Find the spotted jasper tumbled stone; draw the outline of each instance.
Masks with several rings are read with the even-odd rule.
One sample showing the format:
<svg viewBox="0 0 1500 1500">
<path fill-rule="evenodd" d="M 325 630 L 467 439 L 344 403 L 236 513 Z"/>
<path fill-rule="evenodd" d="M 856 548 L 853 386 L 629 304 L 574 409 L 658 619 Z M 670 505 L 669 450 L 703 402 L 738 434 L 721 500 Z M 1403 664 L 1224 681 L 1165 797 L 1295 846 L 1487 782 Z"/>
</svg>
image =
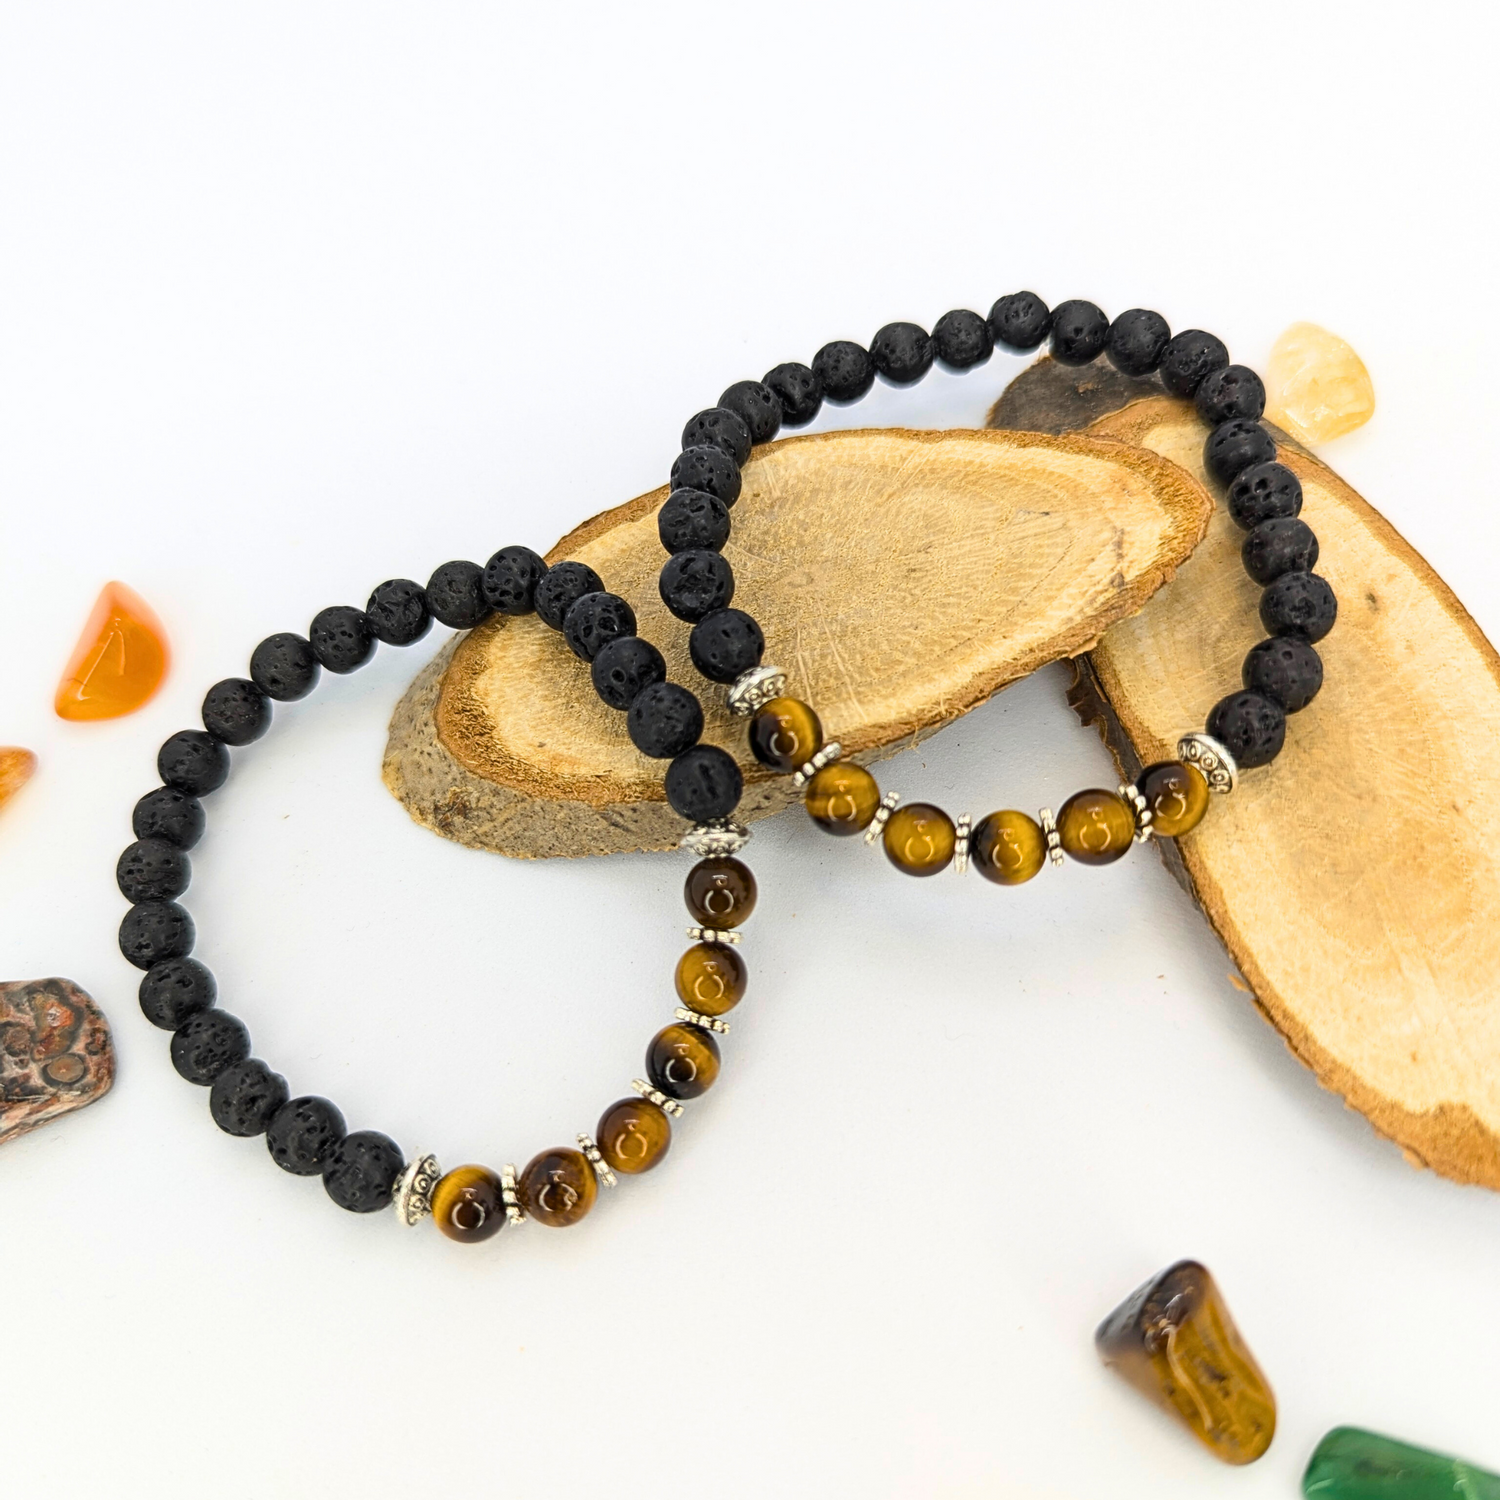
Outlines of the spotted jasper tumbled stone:
<svg viewBox="0 0 1500 1500">
<path fill-rule="evenodd" d="M 51 978 L 32 981 L 0 982 L 0 1144 L 20 1136 L 60 1116 L 94 1102 L 108 1091 L 114 1079 L 115 1059 L 108 1023 L 92 998 L 67 979 Z"/>
</svg>

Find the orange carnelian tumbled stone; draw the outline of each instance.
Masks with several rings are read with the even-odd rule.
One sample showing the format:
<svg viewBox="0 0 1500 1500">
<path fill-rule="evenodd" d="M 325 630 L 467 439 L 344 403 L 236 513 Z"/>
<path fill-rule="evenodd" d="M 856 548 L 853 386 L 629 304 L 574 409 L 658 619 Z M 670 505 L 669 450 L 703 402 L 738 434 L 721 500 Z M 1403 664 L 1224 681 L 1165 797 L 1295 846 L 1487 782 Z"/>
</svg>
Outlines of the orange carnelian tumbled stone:
<svg viewBox="0 0 1500 1500">
<path fill-rule="evenodd" d="M 18 747 L 0 747 L 0 808 L 34 775 L 38 759 L 31 751 Z"/>
<path fill-rule="evenodd" d="M 89 721 L 120 717 L 141 708 L 159 689 L 170 661 L 164 629 L 155 614 L 135 592 L 119 582 L 109 582 L 101 592 L 58 687 L 54 705 L 58 716 L 68 720 Z"/>
</svg>

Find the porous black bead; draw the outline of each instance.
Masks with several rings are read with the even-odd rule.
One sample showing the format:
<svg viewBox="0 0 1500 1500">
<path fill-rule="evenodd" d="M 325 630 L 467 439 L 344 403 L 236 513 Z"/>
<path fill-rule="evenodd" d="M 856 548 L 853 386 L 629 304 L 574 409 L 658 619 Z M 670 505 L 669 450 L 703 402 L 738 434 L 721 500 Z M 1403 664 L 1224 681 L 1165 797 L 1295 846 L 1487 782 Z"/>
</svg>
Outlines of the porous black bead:
<svg viewBox="0 0 1500 1500">
<path fill-rule="evenodd" d="M 266 1128 L 267 1146 L 273 1161 L 284 1170 L 297 1175 L 308 1176 L 320 1174 L 346 1133 L 344 1118 L 338 1108 L 327 1099 L 315 1096 L 302 1096 L 290 1100 L 277 1111 Z"/>
<path fill-rule="evenodd" d="M 908 322 L 892 322 L 878 330 L 871 343 L 869 354 L 878 374 L 892 385 L 904 386 L 916 383 L 930 370 L 935 355 L 931 336 L 921 326 Z"/>
<path fill-rule="evenodd" d="M 378 640 L 393 646 L 407 646 L 422 638 L 429 632 L 432 618 L 423 587 L 412 579 L 398 578 L 382 582 L 370 594 L 365 611 L 371 629 Z"/>
<path fill-rule="evenodd" d="M 1314 644 L 1329 633 L 1337 618 L 1337 601 L 1333 589 L 1321 576 L 1307 572 L 1289 572 L 1280 576 L 1263 592 L 1260 608 L 1261 621 L 1269 634 L 1295 636 Z"/>
<path fill-rule="evenodd" d="M 250 661 L 250 675 L 255 684 L 270 697 L 278 701 L 295 701 L 308 695 L 315 686 L 320 673 L 319 665 L 308 639 L 291 632 L 279 632 L 268 637 L 255 648 Z"/>
<path fill-rule="evenodd" d="M 375 650 L 375 635 L 365 612 L 352 606 L 327 607 L 316 615 L 310 625 L 308 638 L 319 663 L 325 668 L 337 674 L 350 674 L 368 661 Z"/>
<path fill-rule="evenodd" d="M 1233 417 L 1215 427 L 1206 441 L 1204 451 L 1205 465 L 1212 477 L 1226 485 L 1245 469 L 1252 465 L 1274 460 L 1276 452 L 1276 444 L 1270 433 L 1257 421 Z"/>
<path fill-rule="evenodd" d="M 593 660 L 591 667 L 591 678 L 596 692 L 607 705 L 621 711 L 628 710 L 639 693 L 648 686 L 665 681 L 666 672 L 664 659 L 654 646 L 639 637 L 631 636 L 618 639 L 603 647 Z"/>
<path fill-rule="evenodd" d="M 988 320 L 995 342 L 1011 350 L 1023 352 L 1037 348 L 1046 339 L 1051 328 L 1051 314 L 1046 303 L 1032 291 L 1023 291 L 1001 297 L 992 305 Z"/>
<path fill-rule="evenodd" d="M 1100 308 L 1087 300 L 1073 299 L 1053 308 L 1051 322 L 1051 352 L 1054 359 L 1067 366 L 1077 367 L 1090 363 L 1104 351 L 1109 335 L 1109 320 Z"/>
<path fill-rule="evenodd" d="M 1171 336 L 1169 325 L 1161 315 L 1151 310 L 1135 308 L 1120 314 L 1111 323 L 1106 345 L 1106 352 L 1111 363 L 1124 374 L 1139 378 L 1156 371 Z"/>
<path fill-rule="evenodd" d="M 695 624 L 689 636 L 690 657 L 697 670 L 712 681 L 731 684 L 744 672 L 760 664 L 764 649 L 764 638 L 760 627 L 750 615 L 740 610 L 730 608 L 713 611 Z"/>
<path fill-rule="evenodd" d="M 690 550 L 720 550 L 730 535 L 731 525 L 727 507 L 716 497 L 703 491 L 677 490 L 671 493 L 658 514 L 658 533 L 663 546 L 670 554 Z"/>
<path fill-rule="evenodd" d="M 699 700 L 688 690 L 669 681 L 646 686 L 632 702 L 627 713 L 627 730 L 632 741 L 643 754 L 657 759 L 671 759 L 681 754 L 697 742 L 702 733 L 703 715 Z"/>
<path fill-rule="evenodd" d="M 213 975 L 203 964 L 193 958 L 181 957 L 156 962 L 144 975 L 138 990 L 138 998 L 142 1013 L 154 1026 L 174 1032 L 192 1016 L 214 1004 L 217 991 Z"/>
<path fill-rule="evenodd" d="M 225 744 L 235 746 L 246 745 L 261 737 L 270 726 L 272 714 L 269 698 L 254 682 L 243 678 L 230 678 L 221 681 L 209 689 L 202 703 L 202 721 L 207 732 Z"/>
<path fill-rule="evenodd" d="M 1246 366 L 1232 364 L 1210 372 L 1199 385 L 1194 399 L 1199 416 L 1212 427 L 1236 417 L 1258 422 L 1264 411 L 1266 398 L 1264 384 L 1254 370 Z"/>
<path fill-rule="evenodd" d="M 117 884 L 122 894 L 131 902 L 150 900 L 170 900 L 187 890 L 191 874 L 190 863 L 185 853 L 175 845 L 160 839 L 146 839 L 134 842 L 123 851 L 117 863 Z"/>
<path fill-rule="evenodd" d="M 391 1206 L 394 1184 L 405 1168 L 404 1156 L 394 1141 L 378 1131 L 361 1131 L 346 1135 L 333 1151 L 323 1170 L 323 1182 L 329 1197 L 341 1208 L 358 1213 L 370 1213 Z"/>
<path fill-rule="evenodd" d="M 686 423 L 682 433 L 681 448 L 685 451 L 693 447 L 706 446 L 716 447 L 726 454 L 738 466 L 743 466 L 748 459 L 752 447 L 750 429 L 736 413 L 725 408 L 715 407 L 699 412 Z"/>
<path fill-rule="evenodd" d="M 825 400 L 836 405 L 848 404 L 860 399 L 870 391 L 875 378 L 875 367 L 868 352 L 861 346 L 851 341 L 839 340 L 824 345 L 813 358 L 812 369 L 819 382 Z"/>
<path fill-rule="evenodd" d="M 821 407 L 823 396 L 821 383 L 810 367 L 798 362 L 786 362 L 775 367 L 765 375 L 763 382 L 777 398 L 781 408 L 783 426 L 796 427 L 805 425 L 814 419 Z"/>
<path fill-rule="evenodd" d="M 782 408 L 775 394 L 762 381 L 742 380 L 728 387 L 719 397 L 718 407 L 735 413 L 745 423 L 753 444 L 768 442 L 776 436 L 782 421 Z"/>
<path fill-rule="evenodd" d="M 529 614 L 534 608 L 536 587 L 548 568 L 544 559 L 531 549 L 520 545 L 512 545 L 498 550 L 488 561 L 481 577 L 481 591 L 486 605 L 491 609 L 510 616 Z"/>
<path fill-rule="evenodd" d="M 734 591 L 733 568 L 721 554 L 704 549 L 675 554 L 662 569 L 659 578 L 659 592 L 663 601 L 675 616 L 692 624 L 715 610 L 724 608 L 731 602 Z"/>
<path fill-rule="evenodd" d="M 1285 572 L 1310 572 L 1315 565 L 1319 554 L 1318 539 L 1309 526 L 1298 517 L 1266 520 L 1249 533 L 1244 540 L 1241 556 L 1246 571 L 1256 583 L 1267 587 Z"/>
<path fill-rule="evenodd" d="M 674 758 L 666 773 L 664 785 L 668 801 L 675 811 L 695 824 L 730 817 L 739 801 L 743 788 L 743 776 L 733 757 L 718 746 L 696 745 Z"/>
<path fill-rule="evenodd" d="M 222 743 L 204 731 L 184 730 L 176 733 L 163 743 L 157 758 L 157 770 L 165 784 L 193 796 L 201 796 L 216 790 L 227 778 L 230 763 L 228 751 Z"/>
<path fill-rule="evenodd" d="M 971 310 L 955 309 L 944 314 L 935 324 L 932 335 L 933 352 L 937 361 L 949 369 L 964 370 L 985 362 L 993 354 L 994 336 L 987 321 Z"/>
<path fill-rule="evenodd" d="M 1202 330 L 1188 329 L 1174 336 L 1166 345 L 1158 367 L 1163 383 L 1169 392 L 1184 399 L 1193 397 L 1202 381 L 1213 371 L 1227 366 L 1229 362 L 1227 348 L 1218 338 Z"/>
<path fill-rule="evenodd" d="M 629 604 L 622 598 L 607 592 L 592 592 L 581 597 L 572 604 L 564 618 L 563 631 L 564 637 L 574 654 L 586 662 L 592 662 L 602 648 L 616 639 L 634 635 L 636 631 L 636 618 Z"/>
<path fill-rule="evenodd" d="M 136 967 L 147 969 L 164 960 L 181 957 L 191 952 L 195 939 L 195 929 L 188 912 L 174 901 L 147 901 L 133 905 L 122 920 L 119 932 L 119 946 L 124 957 Z"/>
<path fill-rule="evenodd" d="M 1284 710 L 1277 702 L 1257 692 L 1241 691 L 1226 696 L 1212 709 L 1207 722 L 1207 733 L 1224 745 L 1241 771 L 1269 763 L 1282 749 L 1285 738 L 1286 719 Z"/>
<path fill-rule="evenodd" d="M 1298 712 L 1312 701 L 1322 685 L 1323 669 L 1321 658 L 1311 645 L 1297 637 L 1272 637 L 1258 643 L 1246 656 L 1242 669 L 1242 681 L 1245 688 L 1277 702 L 1288 713 Z"/>
<path fill-rule="evenodd" d="M 718 448 L 704 445 L 684 450 L 673 463 L 670 475 L 671 488 L 697 490 L 712 494 L 731 509 L 741 493 L 742 479 L 739 468 L 728 455 Z"/>
<path fill-rule="evenodd" d="M 213 1081 L 209 1098 L 210 1114 L 221 1130 L 235 1137 L 251 1137 L 264 1133 L 271 1120 L 289 1098 L 289 1089 L 285 1079 L 259 1059 L 249 1058 L 226 1069 Z"/>
<path fill-rule="evenodd" d="M 186 850 L 194 847 L 202 837 L 206 822 L 202 805 L 195 797 L 174 787 L 164 786 L 152 790 L 138 800 L 132 813 L 132 828 L 138 839 L 159 838 Z"/>
<path fill-rule="evenodd" d="M 576 601 L 587 594 L 603 591 L 603 584 L 597 573 L 588 565 L 573 561 L 564 561 L 551 566 L 535 586 L 534 605 L 537 615 L 553 629 L 561 630 L 567 612 Z"/>
<path fill-rule="evenodd" d="M 481 623 L 491 611 L 482 592 L 483 570 L 475 563 L 464 560 L 453 560 L 440 565 L 432 574 L 425 589 L 429 610 L 438 621 L 452 629 L 470 629 Z"/>
<path fill-rule="evenodd" d="M 211 1085 L 226 1069 L 249 1058 L 251 1046 L 248 1030 L 238 1018 L 217 1008 L 210 1008 L 192 1016 L 174 1033 L 170 1045 L 170 1055 L 174 1068 L 186 1081 L 203 1086 Z"/>
<path fill-rule="evenodd" d="M 1301 483 L 1293 472 L 1281 463 L 1267 462 L 1252 465 L 1241 471 L 1230 485 L 1227 494 L 1228 507 L 1231 518 L 1241 529 L 1250 530 L 1269 519 L 1297 516 L 1302 508 L 1303 494 Z"/>
</svg>

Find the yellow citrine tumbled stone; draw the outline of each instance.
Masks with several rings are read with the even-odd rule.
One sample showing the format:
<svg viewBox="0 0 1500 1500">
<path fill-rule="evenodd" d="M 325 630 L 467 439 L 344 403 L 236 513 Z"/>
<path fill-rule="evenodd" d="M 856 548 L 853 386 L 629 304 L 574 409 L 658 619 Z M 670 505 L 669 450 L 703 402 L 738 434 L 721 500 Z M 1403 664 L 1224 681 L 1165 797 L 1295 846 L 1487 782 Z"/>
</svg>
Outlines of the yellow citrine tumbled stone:
<svg viewBox="0 0 1500 1500">
<path fill-rule="evenodd" d="M 91 721 L 115 718 L 134 712 L 150 700 L 162 683 L 170 661 L 164 629 L 153 611 L 135 592 L 119 582 L 109 582 L 101 592 L 59 684 L 55 700 L 55 713 L 66 720 Z"/>
<path fill-rule="evenodd" d="M 1292 325 L 1276 340 L 1266 368 L 1267 418 L 1304 443 L 1317 444 L 1356 430 L 1370 419 L 1376 407 L 1373 385 L 1363 361 L 1346 341 L 1316 324 L 1301 322 Z"/>
<path fill-rule="evenodd" d="M 0 746 L 0 807 L 4 806 L 34 774 L 37 764 L 37 758 L 34 753 L 24 748 Z"/>
</svg>

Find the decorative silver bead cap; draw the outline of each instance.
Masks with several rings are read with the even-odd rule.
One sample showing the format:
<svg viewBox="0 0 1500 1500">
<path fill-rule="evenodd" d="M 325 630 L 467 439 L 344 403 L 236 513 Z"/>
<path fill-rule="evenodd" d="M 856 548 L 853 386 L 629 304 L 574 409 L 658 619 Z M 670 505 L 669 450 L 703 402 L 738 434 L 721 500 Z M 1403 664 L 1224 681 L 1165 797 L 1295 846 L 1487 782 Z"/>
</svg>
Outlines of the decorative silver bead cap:
<svg viewBox="0 0 1500 1500">
<path fill-rule="evenodd" d="M 1131 806 L 1135 823 L 1134 843 L 1143 843 L 1153 835 L 1153 814 L 1141 792 L 1133 784 L 1121 784 L 1118 789 L 1121 797 Z"/>
<path fill-rule="evenodd" d="M 836 742 L 831 742 L 821 749 L 793 775 L 794 785 L 799 788 L 804 787 L 820 769 L 842 758 L 842 746 Z"/>
<path fill-rule="evenodd" d="M 674 1013 L 674 1019 L 685 1022 L 716 1033 L 725 1034 L 729 1032 L 730 1026 L 728 1022 L 716 1017 L 711 1017 L 684 1007 L 678 1007 Z"/>
<path fill-rule="evenodd" d="M 749 830 L 729 818 L 708 823 L 695 825 L 682 837 L 679 846 L 703 858 L 733 855 L 740 851 L 751 837 Z"/>
<path fill-rule="evenodd" d="M 1215 739 L 1205 734 L 1191 732 L 1178 740 L 1177 751 L 1180 760 L 1197 768 L 1204 776 L 1211 790 L 1221 794 L 1228 794 L 1235 789 L 1239 773 L 1233 758 L 1225 747 Z"/>
<path fill-rule="evenodd" d="M 671 1117 L 680 1117 L 684 1111 L 681 1103 L 665 1095 L 642 1079 L 634 1079 L 631 1085 L 632 1089 L 643 1098 L 659 1107 Z"/>
<path fill-rule="evenodd" d="M 892 791 L 884 794 L 869 827 L 863 835 L 865 844 L 872 846 L 880 839 L 892 813 L 901 800 L 901 793 Z"/>
<path fill-rule="evenodd" d="M 502 1169 L 502 1198 L 508 1223 L 518 1227 L 525 1219 L 524 1211 L 521 1205 L 517 1188 L 517 1177 L 515 1164 L 507 1163 Z"/>
<path fill-rule="evenodd" d="M 397 1181 L 393 1190 L 393 1201 L 399 1220 L 408 1227 L 412 1227 L 431 1214 L 431 1194 L 442 1174 L 441 1169 L 435 1156 L 429 1153 L 418 1157 L 407 1166 Z"/>
<path fill-rule="evenodd" d="M 1054 817 L 1051 808 L 1041 808 L 1038 817 L 1046 839 L 1048 857 L 1053 866 L 1060 867 L 1065 861 Z"/>
<path fill-rule="evenodd" d="M 717 943 L 738 946 L 741 941 L 741 934 L 735 930 L 714 929 L 710 927 L 690 926 L 686 929 L 687 936 L 695 942 Z"/>
<path fill-rule="evenodd" d="M 784 694 L 787 679 L 784 670 L 773 665 L 761 665 L 742 673 L 728 689 L 727 705 L 731 713 L 740 716 L 749 716 L 773 699 Z"/>
<path fill-rule="evenodd" d="M 966 873 L 969 862 L 972 819 L 971 814 L 965 813 L 958 816 L 955 826 L 955 846 L 953 866 L 956 873 L 962 875 Z"/>
<path fill-rule="evenodd" d="M 613 1172 L 605 1161 L 594 1139 L 589 1135 L 580 1133 L 577 1137 L 577 1143 L 592 1167 L 597 1178 L 606 1186 L 612 1188 L 617 1185 L 617 1180 Z"/>
</svg>

